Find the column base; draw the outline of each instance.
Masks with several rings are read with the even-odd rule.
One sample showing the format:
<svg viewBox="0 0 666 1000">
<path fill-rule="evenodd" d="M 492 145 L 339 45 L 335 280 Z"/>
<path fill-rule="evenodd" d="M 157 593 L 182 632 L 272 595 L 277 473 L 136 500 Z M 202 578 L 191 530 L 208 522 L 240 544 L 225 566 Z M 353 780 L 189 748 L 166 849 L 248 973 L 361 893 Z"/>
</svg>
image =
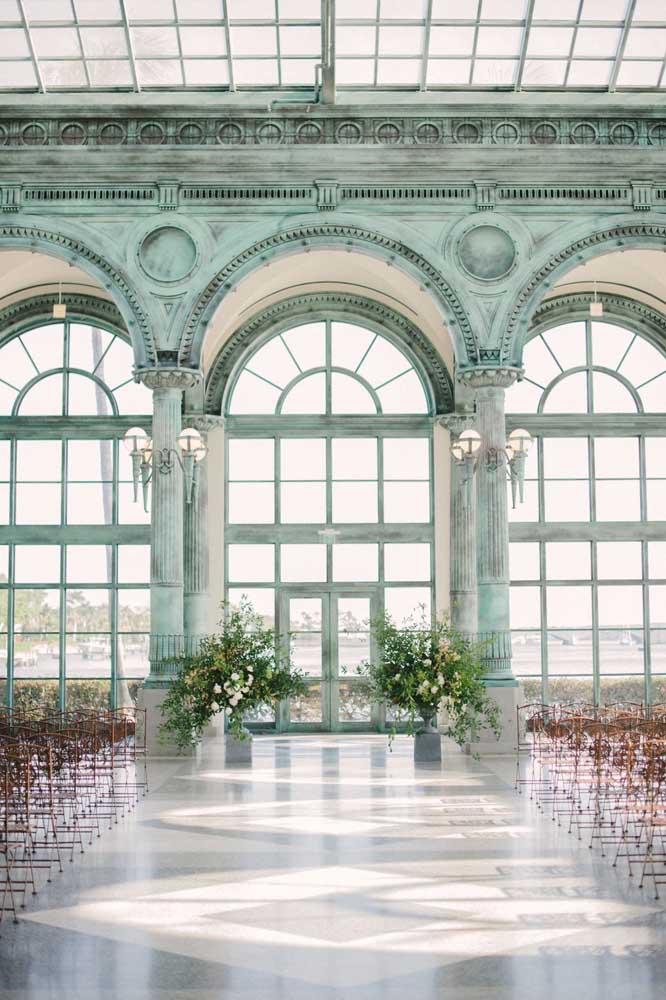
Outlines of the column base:
<svg viewBox="0 0 666 1000">
<path fill-rule="evenodd" d="M 193 756 L 196 752 L 195 748 L 184 750 L 174 743 L 168 742 L 160 737 L 159 730 L 162 723 L 161 707 L 167 693 L 168 687 L 143 686 L 139 689 L 137 701 L 138 707 L 146 709 L 146 744 L 148 756 L 153 757 L 186 757 Z"/>
<path fill-rule="evenodd" d="M 514 683 L 487 687 L 487 693 L 499 707 L 499 719 L 502 731 L 498 741 L 492 732 L 485 727 L 479 730 L 474 739 L 465 745 L 465 752 L 484 755 L 510 754 L 516 752 L 517 740 L 517 721 L 516 708 L 524 702 L 524 695 L 522 687 Z"/>
</svg>

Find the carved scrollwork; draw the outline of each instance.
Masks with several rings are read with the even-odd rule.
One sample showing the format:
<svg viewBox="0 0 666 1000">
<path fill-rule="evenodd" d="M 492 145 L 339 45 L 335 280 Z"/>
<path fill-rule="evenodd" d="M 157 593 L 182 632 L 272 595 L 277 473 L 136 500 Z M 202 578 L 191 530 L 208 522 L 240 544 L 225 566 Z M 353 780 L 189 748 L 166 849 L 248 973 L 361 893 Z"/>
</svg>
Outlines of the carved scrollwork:
<svg viewBox="0 0 666 1000">
<path fill-rule="evenodd" d="M 350 225 L 321 223 L 306 225 L 269 236 L 243 251 L 220 270 L 204 290 L 191 312 L 184 330 L 180 350 L 180 364 L 190 363 L 193 347 L 198 335 L 202 336 L 212 308 L 220 300 L 225 289 L 240 270 L 266 254 L 294 243 L 306 243 L 310 241 L 328 240 L 350 246 L 371 246 L 395 255 L 418 270 L 427 286 L 433 287 L 446 304 L 449 314 L 449 322 L 455 325 L 464 343 L 468 363 L 473 363 L 478 358 L 478 345 L 468 317 L 456 294 L 438 270 L 417 252 L 397 241 L 380 233 Z"/>
</svg>

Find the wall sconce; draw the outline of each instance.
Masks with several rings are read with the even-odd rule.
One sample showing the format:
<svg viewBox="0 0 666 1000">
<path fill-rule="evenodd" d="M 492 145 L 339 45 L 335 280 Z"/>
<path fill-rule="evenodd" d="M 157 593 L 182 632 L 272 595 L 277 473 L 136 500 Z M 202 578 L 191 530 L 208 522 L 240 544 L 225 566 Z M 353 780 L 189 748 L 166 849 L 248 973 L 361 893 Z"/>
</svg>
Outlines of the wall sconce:
<svg viewBox="0 0 666 1000">
<path fill-rule="evenodd" d="M 515 509 L 517 499 L 524 503 L 524 482 L 526 458 L 532 443 L 532 438 L 528 431 L 516 428 L 509 436 L 506 447 L 502 449 L 493 447 L 486 449 L 485 456 L 486 467 L 490 471 L 497 471 L 504 463 L 508 463 L 508 478 L 511 483 L 512 505 Z M 457 465 L 464 466 L 463 483 L 469 502 L 474 474 L 478 463 L 478 453 L 482 444 L 481 435 L 473 429 L 463 431 L 451 447 L 451 454 Z"/>
<path fill-rule="evenodd" d="M 139 427 L 132 427 L 127 430 L 124 437 L 124 443 L 132 461 L 134 501 L 138 501 L 138 486 L 142 486 L 144 510 L 148 511 L 148 500 L 149 484 L 156 467 L 163 474 L 171 474 L 176 460 L 184 473 L 186 502 L 191 504 L 196 495 L 199 463 L 206 457 L 207 450 L 199 431 L 190 427 L 182 430 L 177 439 L 178 451 L 172 448 L 166 447 L 155 453 L 150 439 L 145 431 Z"/>
</svg>

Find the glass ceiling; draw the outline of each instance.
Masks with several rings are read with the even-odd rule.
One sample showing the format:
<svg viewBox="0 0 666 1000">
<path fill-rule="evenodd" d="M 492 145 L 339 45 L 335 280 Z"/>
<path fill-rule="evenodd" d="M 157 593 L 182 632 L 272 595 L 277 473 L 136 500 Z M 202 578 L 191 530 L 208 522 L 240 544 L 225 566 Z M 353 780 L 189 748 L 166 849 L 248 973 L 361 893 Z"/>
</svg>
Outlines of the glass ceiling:
<svg viewBox="0 0 666 1000">
<path fill-rule="evenodd" d="M 383 89 L 625 90 L 666 88 L 666 0 L 0 0 L 0 89 L 12 91 L 89 90 L 135 90 L 315 88 L 316 66 L 322 62 L 322 8 L 335 7 L 335 71 L 337 89 Z"/>
</svg>

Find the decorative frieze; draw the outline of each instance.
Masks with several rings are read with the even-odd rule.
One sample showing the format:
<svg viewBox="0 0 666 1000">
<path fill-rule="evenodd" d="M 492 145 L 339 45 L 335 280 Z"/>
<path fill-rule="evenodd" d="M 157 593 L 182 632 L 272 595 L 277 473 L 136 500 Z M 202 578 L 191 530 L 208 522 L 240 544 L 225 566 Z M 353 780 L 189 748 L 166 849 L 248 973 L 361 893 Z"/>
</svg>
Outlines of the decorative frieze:
<svg viewBox="0 0 666 1000">
<path fill-rule="evenodd" d="M 270 149 L 280 145 L 352 145 L 395 146 L 414 145 L 431 147 L 442 146 L 661 146 L 666 145 L 666 120 L 644 116 L 626 118 L 573 116 L 544 118 L 524 115 L 467 117 L 457 115 L 424 117 L 417 113 L 389 117 L 343 116 L 323 111 L 316 117 L 297 114 L 260 115 L 240 113 L 229 117 L 203 116 L 185 118 L 162 114 L 149 120 L 119 115 L 112 117 L 87 116 L 74 121 L 46 115 L 42 117 L 6 116 L 0 121 L 0 146 L 31 149 L 58 146 L 74 149 L 82 147 L 105 147 L 120 151 L 129 147 L 213 147 L 223 156 L 231 149 L 252 145 Z"/>
</svg>

